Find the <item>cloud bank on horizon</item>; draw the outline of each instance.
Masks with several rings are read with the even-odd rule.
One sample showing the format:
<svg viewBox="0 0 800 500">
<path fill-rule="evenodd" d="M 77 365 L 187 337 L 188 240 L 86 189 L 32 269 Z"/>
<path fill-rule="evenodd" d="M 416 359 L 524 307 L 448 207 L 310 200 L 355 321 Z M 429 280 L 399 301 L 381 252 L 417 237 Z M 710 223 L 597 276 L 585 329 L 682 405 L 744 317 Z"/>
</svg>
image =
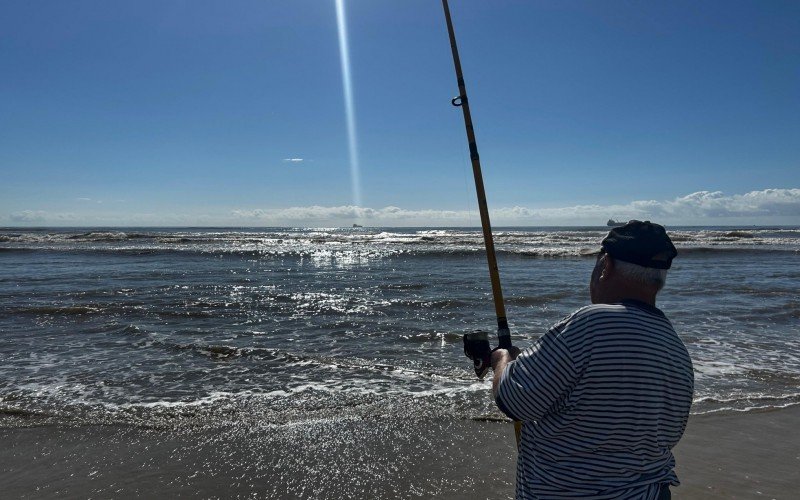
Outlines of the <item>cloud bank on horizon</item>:
<svg viewBox="0 0 800 500">
<path fill-rule="evenodd" d="M 490 209 L 493 226 L 579 225 L 603 225 L 609 217 L 620 220 L 645 219 L 676 225 L 773 224 L 800 225 L 800 188 L 775 188 L 730 195 L 717 191 L 699 191 L 670 200 L 636 200 L 624 204 L 602 205 L 580 205 L 554 208 L 504 207 Z M 465 210 L 407 209 L 394 206 L 375 208 L 346 205 L 342 206 L 313 206 L 278 208 L 235 208 L 206 213 L 174 213 L 170 214 L 107 212 L 56 212 L 30 209 L 13 212 L 0 218 L 14 226 L 44 225 L 65 226 L 117 225 L 164 226 L 186 225 L 203 226 L 349 226 L 355 222 L 372 226 L 479 226 L 478 212 Z"/>
</svg>

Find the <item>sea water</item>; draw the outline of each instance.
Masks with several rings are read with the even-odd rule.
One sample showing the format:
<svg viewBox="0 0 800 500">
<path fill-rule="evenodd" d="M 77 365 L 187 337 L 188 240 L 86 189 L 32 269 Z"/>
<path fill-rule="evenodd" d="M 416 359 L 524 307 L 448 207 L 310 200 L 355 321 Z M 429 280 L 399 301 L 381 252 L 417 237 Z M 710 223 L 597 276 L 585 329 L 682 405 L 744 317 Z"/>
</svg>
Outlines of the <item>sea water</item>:
<svg viewBox="0 0 800 500">
<path fill-rule="evenodd" d="M 489 381 L 477 381 L 462 346 L 461 335 L 479 329 L 494 331 L 496 323 L 481 232 L 477 229 L 385 228 L 324 229 L 314 228 L 192 229 L 180 228 L 66 229 L 5 228 L 0 233 L 0 412 L 27 418 L 3 420 L 3 425 L 27 425 L 32 422 L 161 424 L 165 422 L 256 422 L 260 425 L 289 426 L 308 421 L 412 414 L 456 419 L 500 416 L 491 401 Z M 726 412 L 781 407 L 800 403 L 800 228 L 670 227 L 669 232 L 679 251 L 658 302 L 692 355 L 696 381 L 692 413 Z M 497 228 L 495 234 L 500 272 L 514 344 L 523 348 L 532 344 L 552 324 L 588 302 L 588 282 L 597 249 L 608 229 L 599 227 L 563 228 Z"/>
</svg>

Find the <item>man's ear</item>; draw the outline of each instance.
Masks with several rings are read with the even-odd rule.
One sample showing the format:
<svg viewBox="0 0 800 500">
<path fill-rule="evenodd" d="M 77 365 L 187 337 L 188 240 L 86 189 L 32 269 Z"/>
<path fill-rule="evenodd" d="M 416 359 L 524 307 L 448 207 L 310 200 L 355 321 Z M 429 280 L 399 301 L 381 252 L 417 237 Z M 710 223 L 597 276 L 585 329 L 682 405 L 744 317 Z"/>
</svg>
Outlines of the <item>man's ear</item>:
<svg viewBox="0 0 800 500">
<path fill-rule="evenodd" d="M 607 280 L 613 275 L 614 271 L 614 266 L 615 268 L 614 261 L 610 255 L 606 254 L 603 260 L 603 268 L 600 275 L 599 280 Z"/>
</svg>

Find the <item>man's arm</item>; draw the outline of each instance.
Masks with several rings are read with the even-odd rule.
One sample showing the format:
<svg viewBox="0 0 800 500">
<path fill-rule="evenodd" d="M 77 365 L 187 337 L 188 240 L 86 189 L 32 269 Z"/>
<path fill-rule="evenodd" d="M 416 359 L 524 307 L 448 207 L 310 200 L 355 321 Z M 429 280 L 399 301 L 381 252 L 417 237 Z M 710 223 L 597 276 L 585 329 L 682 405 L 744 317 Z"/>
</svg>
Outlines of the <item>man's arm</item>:
<svg viewBox="0 0 800 500">
<path fill-rule="evenodd" d="M 516 349 L 507 350 L 499 349 L 493 351 L 490 360 L 494 372 L 493 379 L 493 391 L 495 402 L 503 413 L 516 420 L 529 421 L 539 420 L 562 398 L 569 392 L 577 377 L 569 349 L 559 337 L 560 331 L 552 328 L 530 348 L 521 353 Z"/>
<path fill-rule="evenodd" d="M 493 396 L 496 398 L 502 374 L 509 362 L 514 361 L 520 352 L 519 348 L 513 347 L 508 350 L 498 348 L 491 353 L 491 364 L 493 371 Z"/>
</svg>

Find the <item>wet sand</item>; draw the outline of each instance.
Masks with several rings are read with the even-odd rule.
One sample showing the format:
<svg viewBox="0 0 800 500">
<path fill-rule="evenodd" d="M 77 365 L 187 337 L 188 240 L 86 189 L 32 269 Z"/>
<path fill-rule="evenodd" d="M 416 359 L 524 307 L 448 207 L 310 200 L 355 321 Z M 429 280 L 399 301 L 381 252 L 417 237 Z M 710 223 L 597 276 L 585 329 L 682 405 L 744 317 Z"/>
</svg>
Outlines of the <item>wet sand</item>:
<svg viewBox="0 0 800 500">
<path fill-rule="evenodd" d="M 683 484 L 674 490 L 674 498 L 765 499 L 795 499 L 800 497 L 800 405 L 784 409 L 769 411 L 720 415 L 697 416 L 690 419 L 685 435 L 675 450 L 678 475 Z"/>
<path fill-rule="evenodd" d="M 238 427 L 210 430 L 206 427 L 183 429 L 148 429 L 125 426 L 38 426 L 28 420 L 28 427 L 0 429 L 0 480 L 3 498 L 97 497 L 107 498 L 154 497 L 162 498 L 183 497 L 223 498 L 240 497 L 306 498 L 508 498 L 512 496 L 515 460 L 512 425 L 504 423 L 434 419 L 413 422 L 376 418 L 371 420 L 323 421 L 309 424 L 257 429 Z M 795 498 L 800 488 L 800 406 L 776 411 L 693 417 L 676 452 L 681 486 L 673 490 L 673 498 Z M 3 424 L 14 424 L 13 417 L 5 416 Z"/>
</svg>

